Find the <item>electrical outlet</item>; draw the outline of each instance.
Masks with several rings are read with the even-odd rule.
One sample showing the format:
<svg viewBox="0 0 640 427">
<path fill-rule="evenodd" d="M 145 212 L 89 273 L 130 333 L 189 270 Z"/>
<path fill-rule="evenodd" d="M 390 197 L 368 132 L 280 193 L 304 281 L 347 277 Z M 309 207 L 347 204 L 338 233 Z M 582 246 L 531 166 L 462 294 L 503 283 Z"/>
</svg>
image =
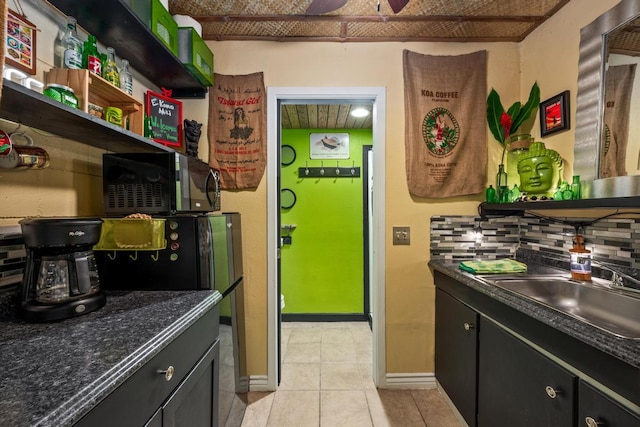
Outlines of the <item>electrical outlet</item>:
<svg viewBox="0 0 640 427">
<path fill-rule="evenodd" d="M 392 230 L 393 230 L 393 245 L 410 245 L 410 227 L 404 227 L 394 226 Z"/>
</svg>

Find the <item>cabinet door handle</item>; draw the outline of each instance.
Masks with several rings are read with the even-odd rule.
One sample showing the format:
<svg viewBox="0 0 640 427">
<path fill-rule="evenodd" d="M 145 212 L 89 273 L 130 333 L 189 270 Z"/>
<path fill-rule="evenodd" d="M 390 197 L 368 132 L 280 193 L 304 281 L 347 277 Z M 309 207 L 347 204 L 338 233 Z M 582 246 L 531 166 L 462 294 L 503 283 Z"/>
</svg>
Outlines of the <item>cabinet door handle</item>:
<svg viewBox="0 0 640 427">
<path fill-rule="evenodd" d="M 603 422 L 597 421 L 593 418 L 589 416 L 588 415 L 585 419 L 585 424 L 589 427 L 593 427 L 604 426 L 607 425 Z"/>
<path fill-rule="evenodd" d="M 166 381 L 170 381 L 172 378 L 174 374 L 174 368 L 173 366 L 169 366 L 166 370 L 158 370 L 157 373 L 162 374 L 163 374 Z"/>
<path fill-rule="evenodd" d="M 551 399 L 555 399 L 559 393 L 560 395 L 562 391 L 554 389 L 552 386 L 547 386 L 545 389 L 545 390 L 547 394 Z"/>
<path fill-rule="evenodd" d="M 474 324 L 466 322 L 463 325 L 464 329 L 467 331 L 468 331 L 474 328 Z"/>
</svg>

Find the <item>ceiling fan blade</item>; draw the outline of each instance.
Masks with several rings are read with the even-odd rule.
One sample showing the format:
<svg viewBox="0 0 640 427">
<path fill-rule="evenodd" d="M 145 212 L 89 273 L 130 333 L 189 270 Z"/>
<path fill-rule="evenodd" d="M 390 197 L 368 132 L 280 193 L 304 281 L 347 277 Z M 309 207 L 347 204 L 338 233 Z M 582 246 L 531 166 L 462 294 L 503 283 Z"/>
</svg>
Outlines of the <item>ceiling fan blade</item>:
<svg viewBox="0 0 640 427">
<path fill-rule="evenodd" d="M 409 0 L 388 0 L 388 2 L 390 6 L 394 13 L 398 13 L 408 4 Z"/>
<path fill-rule="evenodd" d="M 306 10 L 306 14 L 311 15 L 319 15 L 327 13 L 332 12 L 344 6 L 347 2 L 347 0 L 313 0 Z"/>
</svg>

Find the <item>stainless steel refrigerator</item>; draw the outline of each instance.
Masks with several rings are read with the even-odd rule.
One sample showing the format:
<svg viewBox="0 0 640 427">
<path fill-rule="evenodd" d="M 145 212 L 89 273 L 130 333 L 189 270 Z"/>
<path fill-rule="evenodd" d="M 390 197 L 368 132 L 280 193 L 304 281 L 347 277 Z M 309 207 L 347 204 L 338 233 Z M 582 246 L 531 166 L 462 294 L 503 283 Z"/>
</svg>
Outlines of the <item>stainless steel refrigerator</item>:
<svg viewBox="0 0 640 427">
<path fill-rule="evenodd" d="M 244 315 L 244 301 L 241 222 L 240 213 L 224 213 L 209 217 L 213 238 L 213 247 L 212 268 L 214 275 L 214 288 L 224 295 L 220 305 L 220 365 L 219 414 L 218 425 L 222 427 L 233 427 L 240 426 L 247 406 L 248 381 L 246 361 L 246 341 Z M 215 238 L 223 235 L 227 238 Z"/>
</svg>

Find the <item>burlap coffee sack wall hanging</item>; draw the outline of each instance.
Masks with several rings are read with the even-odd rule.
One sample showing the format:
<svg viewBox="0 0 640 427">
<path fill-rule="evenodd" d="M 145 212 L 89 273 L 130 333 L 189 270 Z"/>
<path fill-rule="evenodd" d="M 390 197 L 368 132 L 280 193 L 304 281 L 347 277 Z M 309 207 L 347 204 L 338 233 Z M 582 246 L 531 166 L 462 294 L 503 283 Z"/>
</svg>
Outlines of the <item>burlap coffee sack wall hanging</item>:
<svg viewBox="0 0 640 427">
<path fill-rule="evenodd" d="M 486 100 L 486 51 L 456 56 L 441 56 L 425 55 L 404 50 L 403 58 L 405 108 L 405 131 L 406 173 L 410 194 L 419 197 L 441 198 L 481 193 L 485 190 L 487 179 Z"/>
<path fill-rule="evenodd" d="M 209 148 L 209 165 L 214 168 L 220 170 L 221 188 L 227 190 L 256 189 L 261 181 L 266 165 L 266 96 L 262 72 L 253 74 L 236 76 L 230 75 L 214 74 L 214 84 L 209 95 L 209 117 L 208 126 Z"/>
</svg>

